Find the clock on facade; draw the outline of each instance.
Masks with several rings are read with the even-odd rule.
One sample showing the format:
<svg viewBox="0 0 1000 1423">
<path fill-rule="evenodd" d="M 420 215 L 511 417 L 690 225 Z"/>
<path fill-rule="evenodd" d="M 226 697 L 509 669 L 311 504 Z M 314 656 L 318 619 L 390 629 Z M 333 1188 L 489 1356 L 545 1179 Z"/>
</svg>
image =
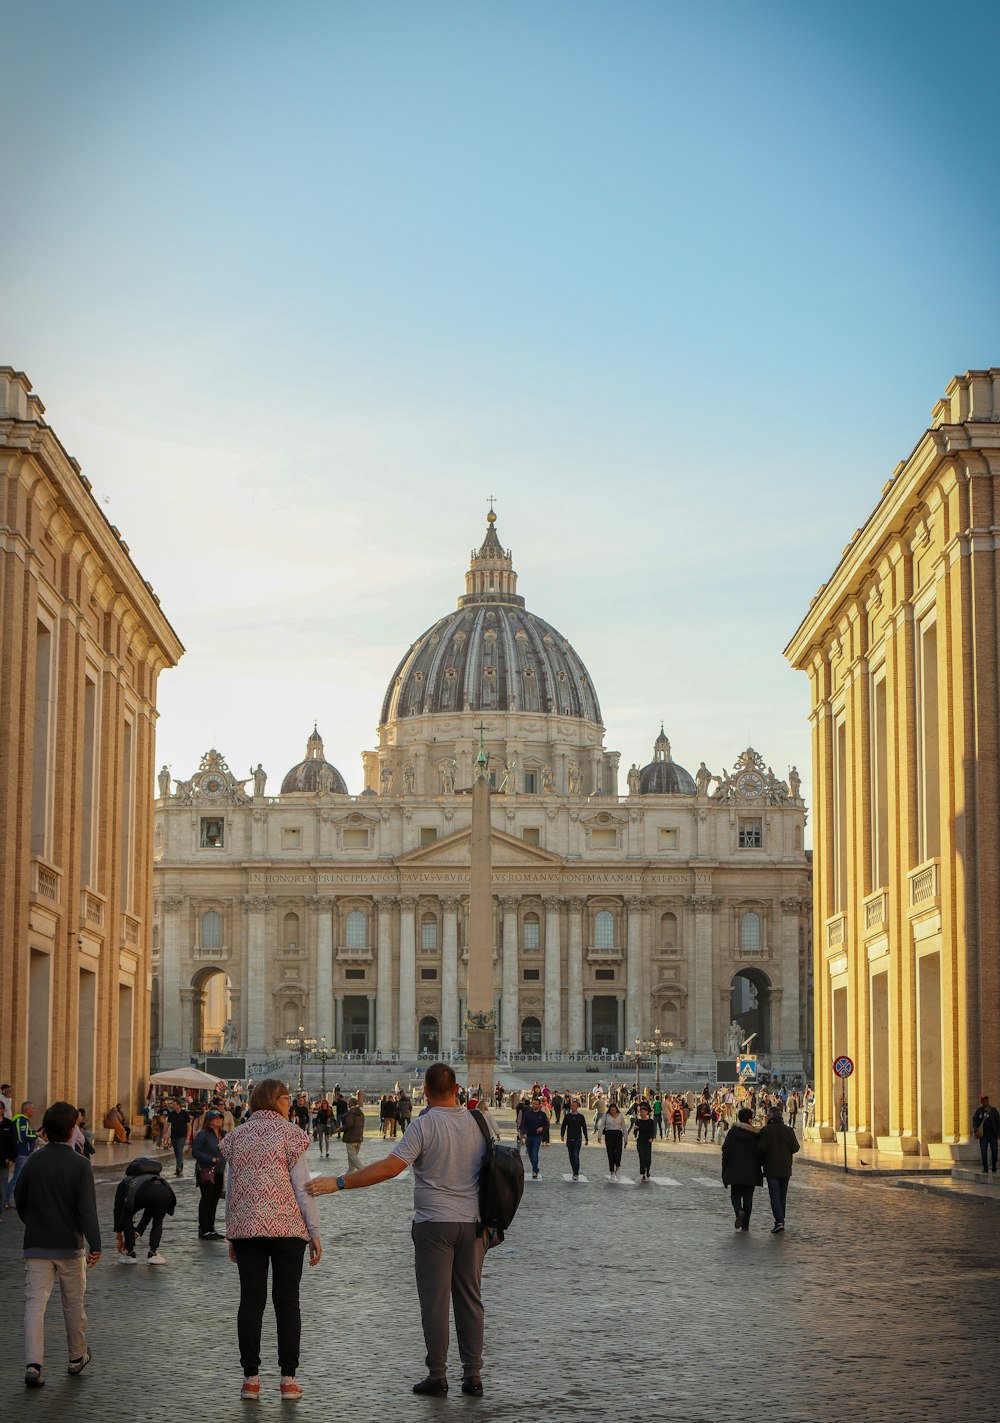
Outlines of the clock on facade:
<svg viewBox="0 0 1000 1423">
<path fill-rule="evenodd" d="M 203 777 L 201 781 L 201 790 L 207 796 L 215 798 L 223 794 L 225 787 L 225 782 L 218 776 L 213 774 Z"/>
<path fill-rule="evenodd" d="M 760 796 L 764 790 L 764 781 L 761 775 L 754 771 L 745 771 L 737 778 L 736 785 L 737 789 L 744 798 L 751 799 Z"/>
</svg>

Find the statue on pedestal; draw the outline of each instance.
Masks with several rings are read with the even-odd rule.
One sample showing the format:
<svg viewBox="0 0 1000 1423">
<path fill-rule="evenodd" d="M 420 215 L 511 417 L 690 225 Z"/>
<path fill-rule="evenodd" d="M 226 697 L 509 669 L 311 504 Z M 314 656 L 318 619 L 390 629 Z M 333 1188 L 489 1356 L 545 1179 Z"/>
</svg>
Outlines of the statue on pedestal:
<svg viewBox="0 0 1000 1423">
<path fill-rule="evenodd" d="M 790 797 L 794 800 L 800 799 L 801 783 L 801 779 L 797 771 L 797 767 L 792 765 L 789 775 L 789 789 Z"/>
<path fill-rule="evenodd" d="M 455 790 L 455 783 L 457 767 L 457 763 L 453 757 L 440 762 L 439 768 L 441 795 L 453 795 Z"/>
<path fill-rule="evenodd" d="M 739 1054 L 744 1038 L 743 1030 L 740 1024 L 735 1020 L 731 1020 L 727 1036 L 727 1046 L 730 1056 L 734 1058 Z"/>
<path fill-rule="evenodd" d="M 695 775 L 696 790 L 698 797 L 707 797 L 711 782 L 714 778 L 712 773 L 708 770 L 706 763 L 702 761 Z"/>
<path fill-rule="evenodd" d="M 259 761 L 257 767 L 251 772 L 254 788 L 254 796 L 259 797 L 264 797 L 267 775 Z"/>
<path fill-rule="evenodd" d="M 415 779 L 415 769 L 413 761 L 407 761 L 403 768 L 403 780 L 404 794 L 411 797 L 414 793 Z"/>
<path fill-rule="evenodd" d="M 634 762 L 627 773 L 627 778 L 628 792 L 629 796 L 635 796 L 640 794 L 640 784 L 641 778 L 639 769 Z"/>
<path fill-rule="evenodd" d="M 170 796 L 171 777 L 170 770 L 165 764 L 158 774 L 159 795 L 161 799 L 166 799 Z"/>
<path fill-rule="evenodd" d="M 568 793 L 573 796 L 580 794 L 582 787 L 582 776 L 579 764 L 575 758 L 569 761 L 567 769 L 568 785 Z"/>
</svg>

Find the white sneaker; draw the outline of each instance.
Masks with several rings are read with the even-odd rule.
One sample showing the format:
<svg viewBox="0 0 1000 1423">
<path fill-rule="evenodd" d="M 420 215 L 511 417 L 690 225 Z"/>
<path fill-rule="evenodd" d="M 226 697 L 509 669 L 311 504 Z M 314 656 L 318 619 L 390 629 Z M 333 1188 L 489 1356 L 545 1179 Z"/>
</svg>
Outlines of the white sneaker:
<svg viewBox="0 0 1000 1423">
<path fill-rule="evenodd" d="M 118 1258 L 119 1263 L 123 1265 L 135 1265 L 138 1263 L 135 1254 L 130 1254 L 126 1252 L 119 1255 Z"/>
<path fill-rule="evenodd" d="M 167 1263 L 164 1257 L 158 1252 L 148 1254 L 147 1259 L 147 1263 L 151 1265 L 163 1265 Z"/>
</svg>

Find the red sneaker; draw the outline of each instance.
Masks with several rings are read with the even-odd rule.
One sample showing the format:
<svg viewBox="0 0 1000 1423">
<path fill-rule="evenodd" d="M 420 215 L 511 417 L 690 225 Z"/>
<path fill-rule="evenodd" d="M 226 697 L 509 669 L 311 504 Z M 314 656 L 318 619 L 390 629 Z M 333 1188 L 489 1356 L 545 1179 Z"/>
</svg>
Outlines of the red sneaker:
<svg viewBox="0 0 1000 1423">
<path fill-rule="evenodd" d="M 244 1378 L 240 1394 L 241 1399 L 258 1400 L 260 1393 L 260 1383 L 259 1376 L 248 1376 Z"/>
<path fill-rule="evenodd" d="M 303 1391 L 294 1376 L 282 1376 L 280 1387 L 280 1393 L 283 1400 L 295 1401 L 300 1400 L 303 1396 Z"/>
</svg>

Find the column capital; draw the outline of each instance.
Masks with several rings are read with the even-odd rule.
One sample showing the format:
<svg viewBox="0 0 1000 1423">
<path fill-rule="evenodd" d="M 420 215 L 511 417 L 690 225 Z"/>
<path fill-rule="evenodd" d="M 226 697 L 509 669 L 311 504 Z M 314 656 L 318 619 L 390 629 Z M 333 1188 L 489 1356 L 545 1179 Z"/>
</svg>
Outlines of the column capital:
<svg viewBox="0 0 1000 1423">
<path fill-rule="evenodd" d="M 568 897 L 565 901 L 569 910 L 573 913 L 582 914 L 586 911 L 587 900 L 585 896 L 580 896 L 576 895 Z"/>
<path fill-rule="evenodd" d="M 519 896 L 504 895 L 500 897 L 498 902 L 502 911 L 506 914 L 512 912 L 516 912 L 520 900 Z"/>
<path fill-rule="evenodd" d="M 396 901 L 401 911 L 406 912 L 411 912 L 415 910 L 418 902 L 417 896 L 408 894 L 402 895 L 396 897 Z"/>
<path fill-rule="evenodd" d="M 396 900 L 392 895 L 383 894 L 373 896 L 373 901 L 378 912 L 381 913 L 390 912 Z"/>
<path fill-rule="evenodd" d="M 329 911 L 333 909 L 336 901 L 334 896 L 324 895 L 313 895 L 309 897 L 309 903 L 312 908 L 319 911 Z"/>
<path fill-rule="evenodd" d="M 242 903 L 250 912 L 255 913 L 263 912 L 273 906 L 274 901 L 274 897 L 269 895 L 244 895 L 242 898 Z"/>
<path fill-rule="evenodd" d="M 460 912 L 462 908 L 463 900 L 461 896 L 455 895 L 442 896 L 440 901 L 443 907 L 446 912 Z"/>
<path fill-rule="evenodd" d="M 185 904 L 185 897 L 181 895 L 170 895 L 164 897 L 161 902 L 166 912 L 175 912 L 180 910 Z"/>
<path fill-rule="evenodd" d="M 630 895 L 625 898 L 625 904 L 628 911 L 631 914 L 641 911 L 644 906 L 644 902 L 640 896 L 634 895 Z"/>
<path fill-rule="evenodd" d="M 559 911 L 563 902 L 560 896 L 553 895 L 548 895 L 543 898 L 543 904 L 546 914 L 551 914 Z"/>
</svg>

